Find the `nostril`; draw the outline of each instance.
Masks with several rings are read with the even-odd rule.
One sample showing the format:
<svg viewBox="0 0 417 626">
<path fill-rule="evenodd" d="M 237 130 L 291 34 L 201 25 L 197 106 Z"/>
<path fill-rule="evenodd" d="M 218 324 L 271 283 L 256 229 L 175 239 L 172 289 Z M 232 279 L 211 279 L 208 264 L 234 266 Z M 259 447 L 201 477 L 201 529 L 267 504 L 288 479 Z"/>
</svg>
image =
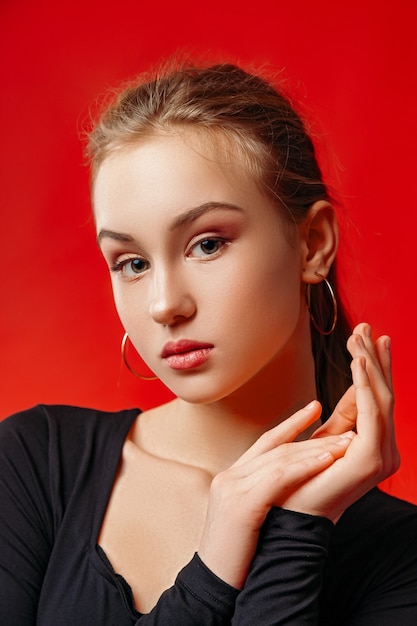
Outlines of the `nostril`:
<svg viewBox="0 0 417 626">
<path fill-rule="evenodd" d="M 193 299 L 187 294 L 182 294 L 177 290 L 169 294 L 169 297 L 166 296 L 154 299 L 150 306 L 150 315 L 155 322 L 165 326 L 171 326 L 187 320 L 195 314 L 196 307 Z"/>
</svg>

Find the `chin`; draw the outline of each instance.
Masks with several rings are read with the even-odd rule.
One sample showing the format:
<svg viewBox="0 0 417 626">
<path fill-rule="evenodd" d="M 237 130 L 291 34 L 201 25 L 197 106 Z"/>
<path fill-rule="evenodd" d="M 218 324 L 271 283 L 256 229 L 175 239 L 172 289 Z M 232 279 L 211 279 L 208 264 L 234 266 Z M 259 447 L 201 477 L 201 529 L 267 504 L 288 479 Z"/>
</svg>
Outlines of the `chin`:
<svg viewBox="0 0 417 626">
<path fill-rule="evenodd" d="M 162 382 L 179 398 L 187 403 L 199 405 L 214 403 L 222 400 L 238 390 L 242 385 L 241 381 L 235 382 L 222 380 L 221 384 L 217 381 L 210 381 L 202 379 L 198 380 L 198 377 L 191 377 L 187 380 L 178 381 L 167 381 L 162 379 Z"/>
</svg>

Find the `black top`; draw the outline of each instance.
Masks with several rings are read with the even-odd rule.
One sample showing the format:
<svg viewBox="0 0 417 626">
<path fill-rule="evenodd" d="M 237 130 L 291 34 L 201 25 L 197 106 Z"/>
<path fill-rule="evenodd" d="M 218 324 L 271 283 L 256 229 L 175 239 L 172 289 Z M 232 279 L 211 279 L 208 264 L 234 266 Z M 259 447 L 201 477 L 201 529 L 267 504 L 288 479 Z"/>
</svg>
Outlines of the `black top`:
<svg viewBox="0 0 417 626">
<path fill-rule="evenodd" d="M 178 575 L 175 585 L 164 593 L 151 613 L 143 615 L 135 610 L 129 586 L 112 568 L 104 553 L 96 543 L 113 484 L 124 442 L 138 410 L 110 413 L 64 406 L 40 406 L 0 422 L 0 624 L 7 626 L 87 626 L 152 626 L 194 626 L 225 625 L 254 626 L 315 624 L 341 626 L 415 626 L 417 622 L 417 507 L 389 496 L 375 489 L 349 508 L 335 527 L 328 519 L 272 508 L 262 529 L 257 552 L 244 588 L 240 592 L 220 580 L 195 556 Z"/>
</svg>

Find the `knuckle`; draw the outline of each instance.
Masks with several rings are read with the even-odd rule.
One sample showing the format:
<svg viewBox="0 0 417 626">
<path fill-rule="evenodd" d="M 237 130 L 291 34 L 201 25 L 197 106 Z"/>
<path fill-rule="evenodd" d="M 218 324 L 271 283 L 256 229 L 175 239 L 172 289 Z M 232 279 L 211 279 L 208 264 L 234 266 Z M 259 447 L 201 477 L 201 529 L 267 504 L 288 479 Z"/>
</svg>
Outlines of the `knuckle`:
<svg viewBox="0 0 417 626">
<path fill-rule="evenodd" d="M 285 473 L 284 468 L 280 465 L 275 465 L 272 469 L 270 475 L 271 478 L 274 483 L 281 483 L 285 482 Z"/>
<path fill-rule="evenodd" d="M 392 455 L 391 459 L 391 463 L 390 463 L 388 476 L 394 474 L 399 468 L 401 464 L 401 458 L 399 453 L 397 449 L 395 449 Z"/>
<path fill-rule="evenodd" d="M 382 475 L 383 475 L 385 467 L 385 464 L 382 458 L 383 457 L 379 457 L 374 461 L 373 475 L 377 478 Z"/>
<path fill-rule="evenodd" d="M 366 470 L 366 478 L 375 482 L 379 481 L 385 474 L 385 464 L 383 458 L 379 455 L 375 455 L 369 459 Z"/>
<path fill-rule="evenodd" d="M 350 407 L 342 407 L 339 411 L 340 418 L 345 422 L 352 422 L 352 411 Z M 355 412 L 355 418 L 356 416 L 356 410 Z"/>
<path fill-rule="evenodd" d="M 387 402 L 389 411 L 392 412 L 393 412 L 395 405 L 395 398 L 393 393 L 391 392 L 388 393 L 388 398 Z"/>
<path fill-rule="evenodd" d="M 278 459 L 289 454 L 294 445 L 294 443 L 282 443 L 276 448 L 275 453 L 275 457 Z"/>
<path fill-rule="evenodd" d="M 214 493 L 220 493 L 231 489 L 234 482 L 236 478 L 234 468 L 228 468 L 214 476 L 211 483 L 211 491 Z"/>
<path fill-rule="evenodd" d="M 259 437 L 258 442 L 264 444 L 269 447 L 274 445 L 277 439 L 278 435 L 278 430 L 279 429 L 275 428 L 269 430 L 265 432 Z"/>
<path fill-rule="evenodd" d="M 352 346 L 359 348 L 363 348 L 364 346 L 363 340 L 361 336 L 358 331 L 360 331 L 360 329 L 355 329 L 356 332 L 355 332 L 350 336 L 349 341 Z"/>
<path fill-rule="evenodd" d="M 395 402 L 394 394 L 391 390 L 387 388 L 384 393 L 382 397 L 382 398 L 383 403 L 387 406 L 388 411 L 393 411 Z"/>
<path fill-rule="evenodd" d="M 394 446 L 387 452 L 380 451 L 369 457 L 366 469 L 366 478 L 376 483 L 386 479 L 397 471 L 400 466 L 401 458 L 398 450 L 396 446 Z"/>
</svg>

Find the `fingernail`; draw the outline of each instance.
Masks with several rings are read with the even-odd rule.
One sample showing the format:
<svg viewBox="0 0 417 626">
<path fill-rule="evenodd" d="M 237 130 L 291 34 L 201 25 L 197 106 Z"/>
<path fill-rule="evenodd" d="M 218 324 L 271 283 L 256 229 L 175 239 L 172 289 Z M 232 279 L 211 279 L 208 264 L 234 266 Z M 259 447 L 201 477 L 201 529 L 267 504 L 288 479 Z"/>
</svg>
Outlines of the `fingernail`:
<svg viewBox="0 0 417 626">
<path fill-rule="evenodd" d="M 371 337 L 371 329 L 370 325 L 366 325 L 365 328 L 365 334 L 367 337 Z"/>
<path fill-rule="evenodd" d="M 355 335 L 355 338 L 357 343 L 360 347 L 364 347 L 365 346 L 363 338 L 359 335 Z"/>
<path fill-rule="evenodd" d="M 385 342 L 385 349 L 388 351 L 390 351 L 391 347 L 391 339 L 390 337 L 386 337 Z"/>
<path fill-rule="evenodd" d="M 316 404 L 316 402 L 318 401 L 314 400 L 312 401 L 305 406 L 304 409 L 309 410 L 313 408 Z"/>
<path fill-rule="evenodd" d="M 339 436 L 339 439 L 336 441 L 336 445 L 343 446 L 345 446 L 349 445 L 350 441 L 349 437 Z"/>
<path fill-rule="evenodd" d="M 318 459 L 323 461 L 326 460 L 331 457 L 331 456 L 330 452 L 323 452 L 318 458 Z"/>
<path fill-rule="evenodd" d="M 355 435 L 354 434 L 352 431 L 348 431 L 339 435 L 339 439 L 343 441 L 343 442 L 350 441 L 354 438 Z"/>
</svg>

